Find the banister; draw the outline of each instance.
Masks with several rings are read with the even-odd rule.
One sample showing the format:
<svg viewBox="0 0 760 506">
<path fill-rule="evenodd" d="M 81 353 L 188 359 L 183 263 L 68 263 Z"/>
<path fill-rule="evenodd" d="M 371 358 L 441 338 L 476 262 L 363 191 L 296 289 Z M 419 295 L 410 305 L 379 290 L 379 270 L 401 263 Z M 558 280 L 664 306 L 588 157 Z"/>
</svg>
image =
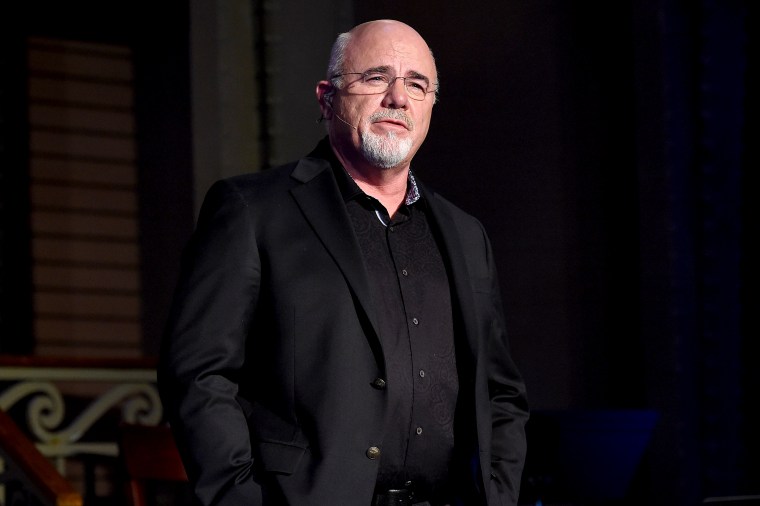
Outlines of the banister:
<svg viewBox="0 0 760 506">
<path fill-rule="evenodd" d="M 37 488 L 46 500 L 57 506 L 82 506 L 83 502 L 81 495 L 75 491 L 71 485 L 62 477 L 48 459 L 44 457 L 4 411 L 0 410 L 0 446 L 4 452 L 21 471 Z"/>
</svg>

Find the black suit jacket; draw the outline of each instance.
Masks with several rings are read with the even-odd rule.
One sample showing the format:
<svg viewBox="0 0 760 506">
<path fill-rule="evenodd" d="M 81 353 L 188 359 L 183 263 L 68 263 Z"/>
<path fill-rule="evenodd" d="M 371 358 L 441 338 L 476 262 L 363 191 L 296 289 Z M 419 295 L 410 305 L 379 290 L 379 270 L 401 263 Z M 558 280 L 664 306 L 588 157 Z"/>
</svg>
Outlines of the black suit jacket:
<svg viewBox="0 0 760 506">
<path fill-rule="evenodd" d="M 159 389 L 190 477 L 202 504 L 240 506 L 269 504 L 367 506 L 371 501 L 379 462 L 366 453 L 370 447 L 382 448 L 386 390 L 377 387 L 376 378 L 384 378 L 384 359 L 376 328 L 368 279 L 357 242 L 329 162 L 313 154 L 287 166 L 217 182 L 206 195 L 195 234 L 187 247 L 159 367 Z M 524 424 L 528 416 L 523 383 L 510 358 L 496 273 L 488 239 L 479 222 L 434 193 L 420 187 L 443 242 L 450 275 L 458 325 L 457 352 L 464 369 L 460 376 L 461 419 L 456 441 L 472 441 L 470 476 L 466 477 L 489 505 L 516 505 L 525 449 Z"/>
</svg>

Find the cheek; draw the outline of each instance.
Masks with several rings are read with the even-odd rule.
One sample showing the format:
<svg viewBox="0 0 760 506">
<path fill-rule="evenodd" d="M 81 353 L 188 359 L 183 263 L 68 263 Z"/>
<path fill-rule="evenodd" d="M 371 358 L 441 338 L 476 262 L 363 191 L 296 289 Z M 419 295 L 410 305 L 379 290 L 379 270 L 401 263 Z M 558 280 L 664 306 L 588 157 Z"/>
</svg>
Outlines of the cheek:
<svg viewBox="0 0 760 506">
<path fill-rule="evenodd" d="M 422 111 L 417 117 L 417 127 L 421 136 L 423 136 L 427 134 L 430 124 L 431 119 L 432 107 Z"/>
<path fill-rule="evenodd" d="M 344 105 L 343 109 L 348 117 L 357 123 L 366 121 L 374 109 L 374 105 L 365 101 L 356 100 Z"/>
</svg>

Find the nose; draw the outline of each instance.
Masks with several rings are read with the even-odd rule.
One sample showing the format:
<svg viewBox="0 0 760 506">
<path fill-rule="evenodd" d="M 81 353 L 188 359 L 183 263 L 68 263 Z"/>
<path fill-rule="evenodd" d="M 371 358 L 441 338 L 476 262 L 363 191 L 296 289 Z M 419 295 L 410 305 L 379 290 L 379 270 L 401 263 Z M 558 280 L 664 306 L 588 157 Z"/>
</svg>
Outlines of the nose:
<svg viewBox="0 0 760 506">
<path fill-rule="evenodd" d="M 405 86 L 405 81 L 401 76 L 397 77 L 390 83 L 383 100 L 383 106 L 389 108 L 407 109 L 409 98 Z"/>
</svg>

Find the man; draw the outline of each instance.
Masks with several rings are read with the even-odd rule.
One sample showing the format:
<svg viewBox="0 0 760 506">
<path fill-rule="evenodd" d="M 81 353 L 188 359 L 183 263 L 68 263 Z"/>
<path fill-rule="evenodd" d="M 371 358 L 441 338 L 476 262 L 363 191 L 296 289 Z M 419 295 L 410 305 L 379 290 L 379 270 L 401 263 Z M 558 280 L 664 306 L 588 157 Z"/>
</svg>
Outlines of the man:
<svg viewBox="0 0 760 506">
<path fill-rule="evenodd" d="M 496 274 L 488 240 L 479 223 L 416 181 L 409 165 L 427 134 L 438 85 L 435 62 L 426 43 L 409 25 L 384 19 L 360 25 L 335 41 L 326 80 L 318 83 L 316 93 L 329 135 L 309 156 L 287 166 L 219 182 L 208 192 L 194 236 L 188 246 L 159 371 L 162 396 L 190 477 L 203 505 L 373 505 L 516 504 L 525 451 L 524 424 L 528 417 L 523 384 L 509 356 Z"/>
</svg>

